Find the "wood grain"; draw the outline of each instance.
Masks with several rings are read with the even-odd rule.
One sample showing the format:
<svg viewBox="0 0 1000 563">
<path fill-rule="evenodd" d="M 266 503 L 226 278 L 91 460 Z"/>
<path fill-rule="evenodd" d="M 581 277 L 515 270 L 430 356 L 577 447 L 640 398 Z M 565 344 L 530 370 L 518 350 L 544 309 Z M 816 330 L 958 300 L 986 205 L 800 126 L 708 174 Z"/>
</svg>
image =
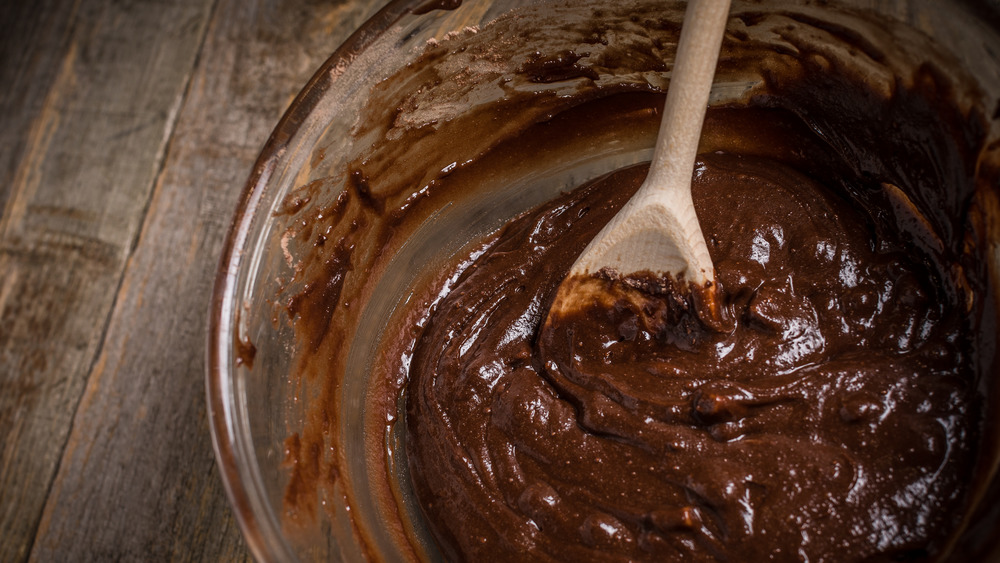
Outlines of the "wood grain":
<svg viewBox="0 0 1000 563">
<path fill-rule="evenodd" d="M 249 557 L 235 527 L 213 459 L 205 411 L 203 362 L 208 304 L 223 236 L 254 160 L 284 109 L 324 59 L 378 6 L 369 2 L 289 0 L 218 0 L 156 185 L 139 241 L 126 270 L 103 345 L 78 408 L 64 456 L 50 494 L 31 557 L 40 560 L 242 560 Z"/>
<path fill-rule="evenodd" d="M 11 190 L 17 166 L 22 157 L 27 132 L 31 123 L 36 119 L 45 97 L 60 67 L 60 58 L 64 56 L 70 35 L 68 31 L 75 11 L 72 4 L 58 0 L 40 0 L 34 3 L 22 2 L 0 2 L 0 84 L 5 85 L 0 90 L 0 147 L 0 210 L 4 209 Z"/>
<path fill-rule="evenodd" d="M 9 2 L 5 4 L 3 64 L 5 91 L 0 121 L 2 134 L 3 214 L 0 218 L 0 538 L 0 561 L 19 561 L 27 557 L 87 376 L 93 365 L 129 253 L 136 240 L 174 117 L 202 38 L 212 0 L 160 3 L 81 0 L 74 2 Z"/>
</svg>

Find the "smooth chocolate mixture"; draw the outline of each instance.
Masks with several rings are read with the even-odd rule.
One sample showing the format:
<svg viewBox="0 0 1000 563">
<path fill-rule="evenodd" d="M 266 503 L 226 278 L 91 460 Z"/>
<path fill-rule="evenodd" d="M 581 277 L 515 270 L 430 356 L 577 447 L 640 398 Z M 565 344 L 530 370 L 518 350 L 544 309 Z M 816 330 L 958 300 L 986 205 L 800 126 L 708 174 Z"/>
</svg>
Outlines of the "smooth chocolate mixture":
<svg viewBox="0 0 1000 563">
<path fill-rule="evenodd" d="M 579 252 L 642 182 L 644 167 L 621 170 L 564 196 L 514 221 L 486 243 L 434 311 L 416 342 L 407 394 L 408 455 L 419 498 L 443 550 L 461 560 L 538 559 L 767 560 L 849 561 L 926 559 L 943 549 L 961 520 L 979 436 L 980 410 L 976 325 L 969 314 L 974 298 L 960 267 L 945 259 L 944 243 L 896 185 L 862 177 L 791 113 L 769 108 L 713 111 L 708 136 L 755 131 L 729 145 L 766 143 L 754 156 L 721 150 L 702 155 L 695 171 L 694 199 L 715 266 L 723 314 L 722 330 L 701 324 L 695 311 L 678 310 L 672 295 L 649 295 L 606 281 L 604 295 L 542 325 L 557 287 Z"/>
<path fill-rule="evenodd" d="M 726 326 L 720 333 L 701 325 L 691 311 L 679 319 L 669 296 L 617 296 L 614 284 L 606 281 L 607 299 L 581 303 L 579 309 L 539 330 L 556 288 L 578 252 L 643 180 L 644 168 L 625 169 L 575 191 L 508 225 L 467 270 L 431 317 L 414 354 L 408 400 L 409 454 L 419 496 L 438 538 L 453 558 L 467 560 L 538 559 L 767 560 L 849 561 L 922 558 L 940 548 L 959 521 L 978 428 L 978 408 L 964 296 L 944 293 L 938 271 L 900 237 L 877 233 L 863 208 L 780 161 L 717 152 L 702 156 L 695 175 L 694 198 L 716 267 Z M 739 119 L 773 119 L 773 111 Z"/>
</svg>

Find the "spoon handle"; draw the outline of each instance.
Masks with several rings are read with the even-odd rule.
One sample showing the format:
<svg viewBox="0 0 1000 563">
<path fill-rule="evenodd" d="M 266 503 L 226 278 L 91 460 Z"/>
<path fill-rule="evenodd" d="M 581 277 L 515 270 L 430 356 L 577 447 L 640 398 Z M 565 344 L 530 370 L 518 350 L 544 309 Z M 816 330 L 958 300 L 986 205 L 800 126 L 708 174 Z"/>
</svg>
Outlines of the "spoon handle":
<svg viewBox="0 0 1000 563">
<path fill-rule="evenodd" d="M 694 208 L 691 192 L 691 183 L 702 127 L 729 11 L 730 0 L 690 0 L 684 18 L 654 155 L 646 179 L 635 194 L 588 245 L 570 270 L 571 274 L 595 273 L 607 268 L 624 276 L 641 272 L 664 275 L 705 287 L 714 280 L 714 269 Z"/>
<path fill-rule="evenodd" d="M 730 7 L 730 0 L 689 0 L 679 40 L 656 147 L 646 183 L 650 191 L 677 190 L 689 191 L 702 127 Z"/>
</svg>

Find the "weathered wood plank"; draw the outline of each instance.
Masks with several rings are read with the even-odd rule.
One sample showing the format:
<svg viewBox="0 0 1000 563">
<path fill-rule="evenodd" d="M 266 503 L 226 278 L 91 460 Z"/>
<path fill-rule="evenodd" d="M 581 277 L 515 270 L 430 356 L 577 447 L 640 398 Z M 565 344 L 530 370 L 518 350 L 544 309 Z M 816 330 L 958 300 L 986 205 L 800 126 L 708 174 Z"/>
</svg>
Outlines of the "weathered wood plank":
<svg viewBox="0 0 1000 563">
<path fill-rule="evenodd" d="M 4 126 L 0 130 L 0 211 L 4 208 L 12 187 L 16 166 L 22 156 L 27 131 L 39 112 L 46 93 L 50 88 L 60 66 L 59 61 L 65 55 L 70 35 L 68 30 L 75 12 L 73 4 L 62 0 L 40 0 L 36 2 L 0 2 L 0 86 L 0 117 Z"/>
<path fill-rule="evenodd" d="M 91 559 L 160 560 L 234 560 L 246 557 L 222 490 L 212 455 L 204 398 L 204 353 L 207 309 L 222 240 L 250 168 L 281 113 L 323 60 L 378 6 L 366 1 L 319 2 L 307 0 L 219 0 L 153 197 L 139 243 L 127 269 L 101 354 L 91 375 L 39 531 L 32 557 L 40 560 Z"/>
<path fill-rule="evenodd" d="M 4 88 L 0 118 L 2 135 L 3 213 L 0 217 L 0 538 L 0 562 L 26 559 L 87 378 L 93 365 L 130 250 L 135 243 L 170 131 L 208 20 L 212 0 L 189 0 L 163 3 L 78 0 L 74 2 L 5 2 L 3 29 L 12 33 L 4 38 L 2 55 Z"/>
</svg>

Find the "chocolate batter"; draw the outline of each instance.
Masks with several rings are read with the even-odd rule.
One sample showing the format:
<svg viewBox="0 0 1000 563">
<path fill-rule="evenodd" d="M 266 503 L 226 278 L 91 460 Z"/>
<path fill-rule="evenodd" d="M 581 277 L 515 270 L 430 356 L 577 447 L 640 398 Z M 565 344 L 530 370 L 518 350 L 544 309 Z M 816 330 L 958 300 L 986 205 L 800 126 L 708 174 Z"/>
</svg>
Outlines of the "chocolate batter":
<svg viewBox="0 0 1000 563">
<path fill-rule="evenodd" d="M 337 199 L 319 204 L 325 183 L 317 180 L 294 194 L 296 220 L 283 241 L 301 260 L 283 301 L 301 348 L 294 375 L 323 385 L 303 429 L 289 437 L 286 517 L 295 521 L 315 511 L 318 497 L 353 511 L 361 488 L 374 491 L 380 513 L 352 529 L 366 550 L 383 527 L 412 560 L 423 554 L 415 529 L 423 522 L 448 560 L 870 561 L 933 560 L 975 551 L 964 534 L 973 519 L 989 537 L 996 518 L 970 516 L 993 466 L 990 394 L 996 369 L 996 312 L 985 264 L 986 242 L 998 178 L 975 88 L 957 81 L 938 64 L 904 57 L 921 40 L 896 29 L 883 42 L 805 13 L 762 14 L 751 3 L 735 15 L 716 77 L 723 82 L 761 77 L 743 99 L 709 110 L 694 185 L 695 203 L 715 266 L 722 323 L 705 323 L 698 308 L 673 295 L 638 292 L 606 279 L 588 280 L 602 297 L 545 321 L 556 289 L 579 252 L 642 182 L 644 166 L 623 168 L 527 212 L 415 283 L 387 324 L 369 372 L 363 455 L 352 454 L 337 409 L 355 396 L 344 397 L 348 345 L 387 265 L 411 234 L 447 205 L 460 205 L 484 181 L 590 138 L 610 139 L 655 133 L 662 97 L 646 77 L 659 75 L 677 25 L 654 1 L 638 11 L 610 6 L 596 27 L 554 14 L 577 47 L 527 52 L 516 16 L 470 34 L 465 45 L 436 44 L 398 80 L 414 93 L 358 120 L 357 138 L 374 140 L 371 151 L 348 164 Z M 501 96 L 459 117 L 433 96 L 464 100 L 479 92 Z M 429 69 L 444 55 L 471 57 L 446 68 L 483 69 L 484 77 L 442 76 Z M 404 498 L 411 486 L 421 507 L 413 524 Z M 394 450 L 396 432 L 405 437 L 404 451 Z M 402 463 L 412 481 L 397 482 Z"/>
<path fill-rule="evenodd" d="M 641 183 L 645 168 L 625 169 L 566 195 L 504 227 L 463 274 L 429 320 L 414 353 L 407 406 L 410 463 L 420 499 L 437 536 L 453 558 L 467 560 L 557 559 L 562 560 L 627 559 L 709 561 L 921 559 L 940 548 L 959 521 L 978 431 L 978 403 L 963 296 L 944 292 L 938 270 L 898 236 L 877 232 L 863 208 L 781 161 L 721 152 L 701 156 L 692 192 L 716 269 L 725 327 L 719 332 L 700 323 L 696 311 L 679 311 L 673 295 L 651 295 L 602 280 L 600 296 L 539 329 L 559 283 L 580 250 Z M 721 119 L 777 120 L 781 113 L 748 111 Z"/>
</svg>

